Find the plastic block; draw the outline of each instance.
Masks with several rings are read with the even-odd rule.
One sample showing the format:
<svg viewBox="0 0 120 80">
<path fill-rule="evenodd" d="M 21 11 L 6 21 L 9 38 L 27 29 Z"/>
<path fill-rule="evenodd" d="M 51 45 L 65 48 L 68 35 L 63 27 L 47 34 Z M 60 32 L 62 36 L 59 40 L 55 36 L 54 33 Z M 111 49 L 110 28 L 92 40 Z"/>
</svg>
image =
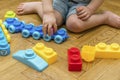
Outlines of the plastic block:
<svg viewBox="0 0 120 80">
<path fill-rule="evenodd" d="M 8 29 L 10 33 L 16 33 L 21 32 L 24 27 L 25 27 L 25 23 L 21 21 L 17 20 L 15 21 L 14 21 L 12 25 L 10 25 Z"/>
<path fill-rule="evenodd" d="M 95 46 L 96 50 L 96 58 L 120 58 L 120 45 L 116 43 L 112 43 L 111 45 L 108 45 L 104 43 L 100 43 Z"/>
<path fill-rule="evenodd" d="M 32 36 L 33 32 L 34 32 L 34 28 L 35 28 L 34 24 L 30 23 L 31 24 L 26 24 L 24 28 L 22 30 L 22 35 L 24 38 L 28 38 L 28 37 Z"/>
<path fill-rule="evenodd" d="M 51 64 L 57 61 L 57 53 L 54 51 L 52 50 L 54 49 L 46 47 L 43 43 L 37 43 L 33 48 L 33 49 L 36 53 L 37 54 L 41 57 L 47 62 L 49 63 L 47 64 Z"/>
<path fill-rule="evenodd" d="M 4 17 L 6 18 L 4 19 L 9 18 L 15 18 L 16 15 L 14 11 L 7 11 Z"/>
<path fill-rule="evenodd" d="M 13 58 L 14 58 L 19 61 L 27 65 L 36 70 L 41 72 L 42 71 L 48 67 L 48 63 L 44 61 L 41 57 L 37 56 L 32 49 L 29 49 L 25 50 L 21 50 L 17 52 L 14 54 L 13 53 Z"/>
<path fill-rule="evenodd" d="M 69 49 L 68 50 L 68 70 L 71 71 L 81 71 L 82 67 L 82 60 L 80 54 L 80 52 L 78 48 L 73 47 Z"/>
<path fill-rule="evenodd" d="M 3 32 L 4 32 L 5 37 L 6 36 L 8 42 L 12 41 L 11 40 L 10 34 L 8 32 L 4 25 L 3 23 L 2 25 L 2 20 L 0 20 L 0 27 L 1 27 Z"/>
<path fill-rule="evenodd" d="M 42 27 L 44 26 L 41 25 L 36 27 L 35 28 L 35 29 L 32 35 L 33 39 L 36 39 L 37 40 L 43 37 L 44 34 L 43 33 Z"/>
<path fill-rule="evenodd" d="M 8 30 L 8 27 L 14 23 L 14 21 L 18 20 L 18 18 L 7 18 L 3 23 Z"/>
<path fill-rule="evenodd" d="M 88 62 L 94 61 L 95 57 L 95 51 L 96 53 L 95 48 L 96 47 L 90 46 L 85 45 L 85 46 L 82 47 L 81 55 L 82 59 Z"/>
<path fill-rule="evenodd" d="M 68 38 L 69 38 L 68 33 L 67 35 L 67 30 L 64 28 L 59 29 L 56 33 L 55 33 L 51 36 L 47 35 L 43 36 L 43 38 L 45 41 L 49 41 L 53 39 L 55 42 L 59 44 L 63 42 Z"/>
<path fill-rule="evenodd" d="M 0 55 L 3 56 L 10 54 L 10 46 L 7 41 L 5 35 L 3 33 L 2 29 L 0 27 Z"/>
</svg>

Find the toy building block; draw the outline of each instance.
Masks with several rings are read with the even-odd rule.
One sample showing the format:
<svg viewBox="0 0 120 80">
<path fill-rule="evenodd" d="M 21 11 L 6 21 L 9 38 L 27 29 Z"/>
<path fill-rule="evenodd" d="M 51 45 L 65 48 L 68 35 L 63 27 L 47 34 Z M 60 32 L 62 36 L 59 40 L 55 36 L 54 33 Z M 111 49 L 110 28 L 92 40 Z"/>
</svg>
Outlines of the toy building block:
<svg viewBox="0 0 120 80">
<path fill-rule="evenodd" d="M 28 37 L 32 36 L 33 32 L 34 32 L 34 28 L 35 28 L 34 24 L 30 23 L 31 24 L 26 24 L 24 28 L 22 30 L 22 35 L 24 38 L 28 38 Z"/>
<path fill-rule="evenodd" d="M 68 36 L 67 32 L 65 28 L 60 28 L 62 29 L 59 29 L 56 33 L 51 36 L 47 35 L 43 36 L 43 39 L 46 41 L 50 41 L 52 39 L 57 43 L 59 44 L 60 43 L 64 42 L 68 37 Z"/>
<path fill-rule="evenodd" d="M 120 45 L 116 43 L 112 43 L 111 45 L 108 45 L 104 43 L 100 43 L 95 46 L 96 50 L 96 58 L 120 58 Z"/>
<path fill-rule="evenodd" d="M 96 53 L 95 48 L 96 47 L 90 46 L 85 45 L 85 46 L 82 47 L 81 55 L 82 59 L 88 62 L 94 61 L 95 57 L 95 51 Z"/>
<path fill-rule="evenodd" d="M 82 60 L 80 54 L 80 52 L 78 48 L 73 47 L 69 49 L 68 50 L 68 70 L 71 71 L 81 71 L 82 67 Z"/>
<path fill-rule="evenodd" d="M 9 54 L 10 54 L 10 46 L 7 41 L 5 35 L 3 33 L 2 29 L 0 27 L 0 54 L 1 56 L 5 56 Z"/>
<path fill-rule="evenodd" d="M 44 26 L 41 25 L 36 27 L 35 28 L 35 29 L 32 35 L 33 39 L 36 39 L 37 40 L 43 37 L 44 33 L 43 35 L 42 27 Z"/>
<path fill-rule="evenodd" d="M 13 58 L 14 58 L 19 61 L 27 65 L 36 70 L 41 72 L 42 71 L 48 67 L 48 63 L 45 61 L 40 57 L 36 55 L 32 49 L 29 49 L 25 50 L 21 50 L 17 52 L 14 54 L 13 53 Z"/>
<path fill-rule="evenodd" d="M 43 43 L 38 43 L 32 48 L 36 53 L 37 54 L 41 57 L 49 64 L 51 64 L 57 61 L 57 53 L 55 51 L 54 52 L 52 48 L 50 48 L 46 47 Z"/>
<path fill-rule="evenodd" d="M 15 12 L 11 11 L 7 11 L 4 17 L 6 18 L 4 19 L 9 18 L 15 18 L 16 15 Z"/>
<path fill-rule="evenodd" d="M 18 20 L 18 18 L 7 18 L 3 23 L 8 30 L 8 27 L 14 23 L 14 21 Z"/>
<path fill-rule="evenodd" d="M 22 21 L 17 20 L 13 22 L 13 24 L 8 27 L 9 32 L 12 33 L 16 33 L 21 32 L 24 27 L 25 27 L 25 23 Z"/>
<path fill-rule="evenodd" d="M 1 27 L 3 31 L 5 36 L 6 36 L 8 42 L 10 42 L 11 38 L 7 30 L 4 25 L 3 23 L 2 25 L 2 20 L 0 20 L 0 27 Z"/>
</svg>

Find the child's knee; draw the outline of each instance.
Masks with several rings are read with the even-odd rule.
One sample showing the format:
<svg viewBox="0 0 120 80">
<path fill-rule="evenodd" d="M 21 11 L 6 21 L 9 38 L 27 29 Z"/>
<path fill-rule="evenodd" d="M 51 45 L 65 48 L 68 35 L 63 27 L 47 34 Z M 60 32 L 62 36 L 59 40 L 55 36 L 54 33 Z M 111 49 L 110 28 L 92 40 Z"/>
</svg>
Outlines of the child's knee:
<svg viewBox="0 0 120 80">
<path fill-rule="evenodd" d="M 83 22 L 79 22 L 75 20 L 74 20 L 70 19 L 72 20 L 67 20 L 66 25 L 67 29 L 71 31 L 76 33 L 81 32 L 84 30 L 84 26 L 85 26 Z"/>
</svg>

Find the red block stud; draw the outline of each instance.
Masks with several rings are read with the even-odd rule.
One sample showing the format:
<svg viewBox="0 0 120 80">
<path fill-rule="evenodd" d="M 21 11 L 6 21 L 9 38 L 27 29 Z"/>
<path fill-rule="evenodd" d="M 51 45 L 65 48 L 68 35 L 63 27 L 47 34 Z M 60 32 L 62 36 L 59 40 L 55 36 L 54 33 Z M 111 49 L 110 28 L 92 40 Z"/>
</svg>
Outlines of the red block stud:
<svg viewBox="0 0 120 80">
<path fill-rule="evenodd" d="M 69 49 L 68 50 L 68 70 L 71 71 L 81 71 L 82 67 L 82 60 L 80 54 L 80 52 L 78 48 L 73 47 Z"/>
</svg>

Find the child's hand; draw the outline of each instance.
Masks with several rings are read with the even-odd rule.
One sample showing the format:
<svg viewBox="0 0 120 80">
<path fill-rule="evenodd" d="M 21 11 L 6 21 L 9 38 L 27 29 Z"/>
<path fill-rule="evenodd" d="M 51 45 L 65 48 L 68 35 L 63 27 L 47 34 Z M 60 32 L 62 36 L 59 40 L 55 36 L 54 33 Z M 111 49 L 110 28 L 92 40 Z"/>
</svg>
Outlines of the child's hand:
<svg viewBox="0 0 120 80">
<path fill-rule="evenodd" d="M 56 17 L 55 19 L 54 13 L 50 12 L 52 13 L 47 13 L 43 15 L 43 29 L 44 35 L 48 34 L 49 35 L 53 35 L 53 32 L 54 34 L 57 30 Z"/>
<path fill-rule="evenodd" d="M 81 6 L 77 8 L 76 9 L 78 18 L 84 21 L 85 20 L 87 20 L 93 13 L 93 11 L 89 8 L 85 6 Z"/>
</svg>

